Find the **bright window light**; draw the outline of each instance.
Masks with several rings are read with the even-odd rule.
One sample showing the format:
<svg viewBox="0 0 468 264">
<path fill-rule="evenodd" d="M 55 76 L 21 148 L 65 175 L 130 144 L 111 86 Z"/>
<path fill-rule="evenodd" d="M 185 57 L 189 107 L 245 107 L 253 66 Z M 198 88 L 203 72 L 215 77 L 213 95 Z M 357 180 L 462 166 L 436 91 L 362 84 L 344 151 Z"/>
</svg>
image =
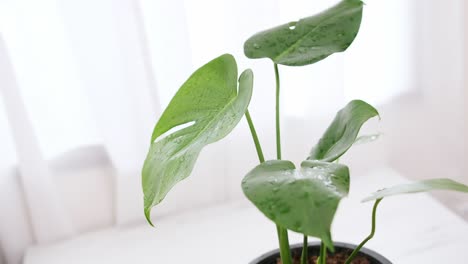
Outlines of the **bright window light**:
<svg viewBox="0 0 468 264">
<path fill-rule="evenodd" d="M 46 158 L 50 158 L 77 146 L 91 144 L 99 142 L 89 111 L 88 103 L 83 93 L 72 51 L 67 39 L 62 20 L 57 9 L 57 0 L 33 1 L 17 0 L 19 1 L 7 1 L 2 4 L 2 33 L 12 60 L 17 80 L 20 87 L 23 99 L 43 152 Z"/>
</svg>

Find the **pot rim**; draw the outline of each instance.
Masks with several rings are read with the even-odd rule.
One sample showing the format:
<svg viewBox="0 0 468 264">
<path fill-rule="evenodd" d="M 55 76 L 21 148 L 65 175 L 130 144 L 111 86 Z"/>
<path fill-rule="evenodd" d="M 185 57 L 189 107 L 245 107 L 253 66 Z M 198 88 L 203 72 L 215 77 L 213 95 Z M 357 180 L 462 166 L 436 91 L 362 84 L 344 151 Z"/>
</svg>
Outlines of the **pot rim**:
<svg viewBox="0 0 468 264">
<path fill-rule="evenodd" d="M 359 252 L 363 254 L 373 258 L 378 261 L 382 264 L 392 264 L 392 262 L 380 254 L 370 249 L 363 247 Z M 249 263 L 250 264 L 257 264 L 261 261 L 274 255 L 276 255 L 280 253 L 279 249 L 274 249 L 263 254 L 259 257 Z M 338 242 L 334 242 L 334 246 L 336 247 L 343 248 L 354 249 L 358 246 L 350 243 Z M 292 251 L 294 249 L 302 248 L 302 243 L 296 243 L 298 244 L 293 244 L 290 246 Z M 320 242 L 314 241 L 316 242 L 310 242 L 308 243 L 308 247 L 315 247 L 320 246 Z"/>
</svg>

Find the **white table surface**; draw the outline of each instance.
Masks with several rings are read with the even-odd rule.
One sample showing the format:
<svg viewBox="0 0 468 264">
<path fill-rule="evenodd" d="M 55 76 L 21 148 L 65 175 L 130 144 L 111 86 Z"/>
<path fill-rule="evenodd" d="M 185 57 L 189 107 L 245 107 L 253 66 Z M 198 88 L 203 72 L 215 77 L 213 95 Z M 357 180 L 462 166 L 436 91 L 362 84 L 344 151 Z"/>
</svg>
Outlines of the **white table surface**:
<svg viewBox="0 0 468 264">
<path fill-rule="evenodd" d="M 212 263 L 235 264 L 246 263 L 265 252 L 277 248 L 276 231 L 275 226 L 245 199 L 204 209 L 194 210 L 173 216 L 154 220 L 157 227 L 153 229 L 146 224 L 130 228 L 113 228 L 80 236 L 70 240 L 50 245 L 32 247 L 27 251 L 24 264 L 97 264 L 110 263 L 114 264 L 133 263 Z M 384 199 L 380 205 L 377 217 L 377 229 L 375 238 L 365 246 L 377 251 L 397 264 L 438 263 L 436 264 L 468 263 L 468 260 L 460 260 L 459 255 L 468 249 L 468 223 L 447 209 L 427 194 L 418 194 Z M 334 240 L 358 244 L 369 232 L 372 203 L 360 204 L 360 200 L 369 193 L 386 186 L 406 182 L 406 180 L 390 169 L 382 169 L 351 180 L 351 195 L 341 203 L 332 230 Z M 301 242 L 301 236 L 290 232 L 290 243 Z"/>
</svg>

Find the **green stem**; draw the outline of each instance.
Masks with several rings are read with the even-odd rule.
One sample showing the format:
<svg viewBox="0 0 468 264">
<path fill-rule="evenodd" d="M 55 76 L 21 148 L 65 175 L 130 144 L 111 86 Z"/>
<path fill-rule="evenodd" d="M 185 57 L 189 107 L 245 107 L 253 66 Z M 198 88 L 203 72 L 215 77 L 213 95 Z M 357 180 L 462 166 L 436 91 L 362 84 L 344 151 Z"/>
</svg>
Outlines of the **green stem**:
<svg viewBox="0 0 468 264">
<path fill-rule="evenodd" d="M 322 240 L 320 250 L 320 262 L 318 263 L 322 264 L 326 264 L 327 251 L 326 248 L 325 244 L 324 244 Z"/>
<path fill-rule="evenodd" d="M 371 233 L 356 247 L 346 261 L 345 264 L 350 264 L 351 262 L 356 256 L 364 245 L 371 239 L 372 239 L 375 233 L 376 225 L 376 211 L 379 204 L 383 198 L 379 199 L 377 199 L 374 204 L 372 214 L 372 224 Z"/>
<path fill-rule="evenodd" d="M 253 123 L 252 119 L 248 110 L 247 110 L 245 114 L 247 120 L 252 136 L 255 146 L 256 150 L 260 163 L 262 163 L 265 161 L 262 149 L 257 135 L 256 130 Z"/>
<path fill-rule="evenodd" d="M 280 122 L 280 82 L 278 66 L 275 62 L 274 66 L 276 85 L 276 138 L 277 158 L 279 160 L 281 160 L 281 143 Z"/>
<path fill-rule="evenodd" d="M 305 235 L 304 234 L 303 241 L 303 246 L 301 258 L 301 264 L 307 264 L 308 262 L 308 237 Z"/>
<path fill-rule="evenodd" d="M 277 155 L 277 159 L 281 161 L 281 144 L 280 123 L 280 109 L 279 105 L 280 101 L 280 81 L 279 76 L 278 65 L 274 62 L 274 66 L 276 85 L 276 137 Z M 288 236 L 288 230 L 277 225 L 277 229 L 279 241 L 281 258 L 283 264 L 292 264 L 292 261 Z"/>
<path fill-rule="evenodd" d="M 292 260 L 289 243 L 288 234 L 288 230 L 277 225 L 277 231 L 279 235 L 278 238 L 279 238 L 280 254 L 282 262 L 282 264 L 292 264 Z"/>
</svg>

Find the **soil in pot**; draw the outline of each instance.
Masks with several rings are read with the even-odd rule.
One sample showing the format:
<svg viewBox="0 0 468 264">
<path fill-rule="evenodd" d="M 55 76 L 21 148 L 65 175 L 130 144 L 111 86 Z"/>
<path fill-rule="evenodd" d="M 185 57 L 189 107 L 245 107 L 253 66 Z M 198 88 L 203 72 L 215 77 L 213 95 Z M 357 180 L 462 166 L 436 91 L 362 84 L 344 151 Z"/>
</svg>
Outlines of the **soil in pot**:
<svg viewBox="0 0 468 264">
<path fill-rule="evenodd" d="M 356 245 L 349 244 L 347 243 L 335 242 L 335 253 L 328 252 L 326 264 L 344 264 L 346 260 L 352 252 Z M 361 250 L 351 263 L 354 264 L 393 264 L 389 260 L 377 253 L 366 248 L 362 248 Z M 251 264 L 282 264 L 280 257 L 279 250 L 277 249 L 264 254 L 250 263 Z M 309 264 L 316 264 L 320 249 L 320 242 L 310 242 L 308 248 Z M 300 259 L 302 251 L 302 244 L 291 245 L 291 252 L 293 259 L 293 264 L 300 264 Z"/>
<path fill-rule="evenodd" d="M 328 253 L 326 263 L 329 264 L 344 264 L 347 259 L 351 253 L 353 251 L 347 250 L 341 250 L 343 251 L 338 251 L 333 254 Z M 351 263 L 354 264 L 371 264 L 372 262 L 365 256 L 363 256 L 357 255 Z M 317 262 L 318 256 L 310 256 L 308 260 L 308 264 L 316 264 Z M 299 253 L 299 255 L 295 254 L 294 256 L 293 254 L 293 264 L 300 264 L 300 259 L 301 257 Z M 276 262 L 278 264 L 282 264 L 281 260 L 278 258 Z"/>
</svg>

